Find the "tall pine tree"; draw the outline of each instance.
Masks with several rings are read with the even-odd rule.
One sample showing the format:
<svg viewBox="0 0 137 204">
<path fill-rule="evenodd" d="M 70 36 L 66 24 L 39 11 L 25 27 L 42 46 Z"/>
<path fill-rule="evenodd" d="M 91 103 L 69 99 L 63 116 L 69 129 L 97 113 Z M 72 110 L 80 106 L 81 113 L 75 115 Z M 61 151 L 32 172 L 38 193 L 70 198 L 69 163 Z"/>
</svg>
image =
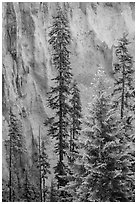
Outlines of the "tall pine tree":
<svg viewBox="0 0 137 204">
<path fill-rule="evenodd" d="M 121 113 L 121 118 L 123 118 L 124 114 L 127 114 L 127 110 L 129 113 L 129 111 L 133 113 L 135 110 L 134 100 L 135 98 L 135 89 L 134 72 L 133 59 L 129 52 L 129 47 L 128 47 L 130 43 L 125 34 L 124 34 L 122 38 L 118 41 L 118 46 L 116 46 L 116 51 L 115 51 L 118 62 L 117 64 L 114 64 L 114 70 L 115 78 L 117 78 L 117 80 L 114 85 L 114 90 L 113 94 L 115 98 L 115 106 L 119 108 Z M 130 117 L 129 116 L 128 121 L 129 123 L 132 119 L 132 117 Z"/>
<path fill-rule="evenodd" d="M 56 166 L 55 169 L 56 178 L 58 179 L 58 187 L 63 186 L 66 184 L 66 180 L 63 178 L 66 174 L 66 169 L 64 159 L 65 153 L 66 155 L 66 150 L 68 147 L 68 142 L 67 142 L 69 137 L 68 126 L 69 123 L 68 114 L 70 112 L 70 108 L 68 100 L 68 98 L 70 94 L 70 85 L 72 77 L 70 63 L 70 51 L 67 49 L 70 44 L 71 37 L 70 34 L 68 21 L 66 17 L 63 13 L 59 7 L 56 17 L 53 17 L 53 25 L 51 26 L 51 30 L 49 34 L 49 43 L 52 47 L 53 52 L 52 55 L 53 64 L 57 71 L 57 76 L 53 79 L 55 86 L 51 87 L 51 91 L 49 93 L 48 102 L 49 106 L 55 113 L 52 124 L 50 126 L 49 131 L 49 135 L 56 139 L 55 151 L 58 155 L 58 161 Z"/>
</svg>

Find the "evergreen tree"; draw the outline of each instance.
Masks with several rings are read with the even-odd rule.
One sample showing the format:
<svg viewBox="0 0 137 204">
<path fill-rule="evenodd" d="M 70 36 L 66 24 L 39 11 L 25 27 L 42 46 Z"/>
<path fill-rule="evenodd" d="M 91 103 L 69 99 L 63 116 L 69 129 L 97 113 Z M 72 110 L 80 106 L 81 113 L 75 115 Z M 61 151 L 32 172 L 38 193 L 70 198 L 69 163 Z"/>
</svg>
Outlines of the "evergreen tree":
<svg viewBox="0 0 137 204">
<path fill-rule="evenodd" d="M 32 188 L 30 184 L 29 178 L 27 170 L 25 172 L 25 179 L 23 187 L 23 193 L 22 198 L 23 196 L 23 201 L 30 202 L 33 200 L 33 195 L 32 197 L 33 192 Z"/>
<path fill-rule="evenodd" d="M 40 164 L 39 160 L 40 156 L 39 155 L 39 147 L 37 141 L 34 137 L 32 133 L 32 145 L 31 143 L 32 151 L 31 155 L 32 165 L 30 166 L 30 170 L 31 182 L 35 183 L 34 184 L 33 187 L 34 185 L 34 192 L 35 196 L 34 201 L 36 202 L 40 201 L 40 177 L 41 179 L 40 174 L 40 170 L 39 166 L 40 168 L 39 162 Z"/>
<path fill-rule="evenodd" d="M 45 144 L 44 141 L 42 141 L 41 150 L 40 160 L 41 170 L 42 187 L 43 193 L 43 200 L 47 199 L 46 198 L 45 195 L 46 197 L 46 179 L 49 177 L 46 175 L 50 174 L 50 166 L 47 153 L 46 152 Z"/>
<path fill-rule="evenodd" d="M 114 91 L 112 95 L 114 95 L 115 99 L 115 107 L 119 108 L 121 113 L 121 118 L 123 118 L 124 114 L 128 114 L 125 112 L 129 111 L 133 113 L 134 113 L 135 109 L 134 99 L 135 99 L 134 74 L 133 60 L 131 55 L 129 54 L 128 47 L 130 43 L 128 40 L 126 35 L 122 35 L 124 36 L 118 41 L 118 46 L 116 46 L 116 50 L 115 52 L 118 60 L 118 64 L 114 64 L 114 73 L 117 79 L 117 80 L 114 85 Z M 134 114 L 131 115 L 133 116 L 129 116 L 127 119 L 130 123 L 132 119 Z"/>
<path fill-rule="evenodd" d="M 75 159 L 75 161 L 72 165 L 72 163 L 70 163 L 71 173 L 68 178 L 69 182 L 65 188 L 65 190 L 69 192 L 70 196 L 71 194 L 73 198 L 73 201 L 80 201 L 84 202 L 88 201 L 87 198 L 87 197 L 84 192 L 86 191 L 86 193 L 88 192 L 81 184 L 83 181 L 84 183 L 84 175 L 86 172 L 86 170 L 84 166 L 83 156 L 85 153 L 84 145 L 84 141 L 85 137 L 83 137 L 81 142 L 79 141 L 80 142 L 75 141 L 79 148 L 78 156 L 77 154 L 73 154 Z M 110 84 L 106 77 L 104 70 L 100 67 L 98 69 L 92 84 L 94 88 L 93 94 L 93 98 L 96 98 L 96 96 L 100 95 L 106 87 L 110 87 Z M 78 124 L 78 131 L 77 129 L 75 130 L 79 132 L 80 131 L 79 126 L 81 129 L 81 123 L 80 125 L 79 121 L 81 117 L 81 109 L 79 99 L 79 93 L 77 93 L 78 92 L 73 90 L 76 89 L 74 88 L 72 89 L 73 94 L 72 93 L 73 96 L 71 100 L 72 104 L 73 109 L 72 113 L 74 113 L 72 119 L 74 116 L 74 121 Z M 77 119 L 77 112 L 78 114 L 78 122 Z M 74 94 L 75 96 L 74 92 L 76 92 L 76 95 L 75 97 Z M 76 111 L 74 111 L 75 108 Z M 105 78 L 105 83 L 104 81 Z"/>
<path fill-rule="evenodd" d="M 34 172 L 31 172 L 31 168 L 29 167 L 30 168 L 26 168 L 24 174 L 23 179 L 24 177 L 23 184 L 21 187 L 22 189 L 22 193 L 20 197 L 21 197 L 20 201 L 27 202 L 37 202 L 39 201 L 39 197 L 40 193 L 39 192 L 39 188 L 37 188 L 36 184 L 32 179 L 32 173 Z"/>
<path fill-rule="evenodd" d="M 135 174 L 135 123 L 134 125 L 135 119 L 135 79 L 134 72 L 133 59 L 131 55 L 129 53 L 129 47 L 128 47 L 130 43 L 126 35 L 122 35 L 124 36 L 119 40 L 118 46 L 116 46 L 116 54 L 118 61 L 118 63 L 114 65 L 114 71 L 115 75 L 117 78 L 117 82 L 115 82 L 114 86 L 114 90 L 112 95 L 113 97 L 113 106 L 112 106 L 115 110 L 119 110 L 120 112 L 121 123 L 122 123 L 125 138 L 130 147 L 130 153 L 129 151 L 132 174 L 132 185 L 127 188 L 132 188 L 132 200 L 134 200 L 135 188 L 134 180 Z"/>
<path fill-rule="evenodd" d="M 87 202 L 85 195 L 85 190 L 84 192 L 82 183 L 84 182 L 84 175 L 86 171 L 84 164 L 82 153 L 82 152 L 75 158 L 75 162 L 74 163 L 70 165 L 71 169 L 71 173 L 68 177 L 68 181 L 69 181 L 65 187 L 64 186 L 64 191 L 66 191 L 68 196 L 66 197 L 66 201 L 69 202 L 79 202 L 77 201 L 83 202 Z"/>
<path fill-rule="evenodd" d="M 71 181 L 68 185 L 68 189 L 73 196 L 74 201 L 87 202 L 91 201 L 102 202 L 118 202 L 133 201 L 132 191 L 132 187 L 134 180 L 132 175 L 131 162 L 130 162 L 132 158 L 130 145 L 125 138 L 125 134 L 124 125 L 123 121 L 119 120 L 120 111 L 112 107 L 111 99 L 108 93 L 106 93 L 106 86 L 103 82 L 103 75 L 100 71 L 99 77 L 95 77 L 99 80 L 95 85 L 96 91 L 89 114 L 86 121 L 86 128 L 84 132 L 87 137 L 87 139 L 84 145 L 83 159 L 81 155 L 81 162 L 77 166 L 77 171 L 74 177 L 74 181 Z"/>
<path fill-rule="evenodd" d="M 99 98 L 97 98 L 95 103 L 92 109 L 91 114 L 86 124 L 89 129 L 86 131 L 87 139 L 85 146 L 85 153 L 86 151 L 85 160 L 86 160 L 85 165 L 86 173 L 84 174 L 83 181 L 81 189 L 82 194 L 83 194 L 87 201 L 106 202 L 121 202 L 130 201 L 131 192 L 131 188 L 127 188 L 132 181 L 131 175 L 130 164 L 130 157 L 128 153 L 129 151 L 129 144 L 127 144 L 122 130 L 123 130 L 117 116 L 118 112 L 113 109 L 111 109 L 111 105 L 109 103 L 110 99 L 106 95 L 102 93 Z"/>
<path fill-rule="evenodd" d="M 37 173 L 39 176 L 38 175 L 39 181 L 39 199 L 41 202 L 45 201 L 46 197 L 46 189 L 47 191 L 46 184 L 46 179 L 48 178 L 48 174 L 50 174 L 50 165 L 48 157 L 46 148 L 45 147 L 45 142 L 42 140 L 41 142 L 40 129 L 40 125 L 39 127 L 39 134 L 38 155 L 36 152 L 36 157 L 34 161 L 36 166 L 38 170 Z"/>
<path fill-rule="evenodd" d="M 49 38 L 49 43 L 52 47 L 53 51 L 52 56 L 53 64 L 55 67 L 57 71 L 57 75 L 58 76 L 53 79 L 55 86 L 51 87 L 51 91 L 49 92 L 48 103 L 50 108 L 55 111 L 55 115 L 54 116 L 53 121 L 49 128 L 49 135 L 56 139 L 55 151 L 58 155 L 58 162 L 55 168 L 55 173 L 58 180 L 58 187 L 63 186 L 67 183 L 65 178 L 66 172 L 66 166 L 64 161 L 64 157 L 66 154 L 66 150 L 68 147 L 68 140 L 69 136 L 68 127 L 69 122 L 68 113 L 70 112 L 70 108 L 68 100 L 68 98 L 70 94 L 70 85 L 72 76 L 69 58 L 70 58 L 70 50 L 69 52 L 68 47 L 70 44 L 70 40 L 71 40 L 68 21 L 64 14 L 62 13 L 61 9 L 58 9 L 57 16 L 53 18 L 53 25 L 51 26 L 51 30 L 49 34 L 50 40 Z"/>
<path fill-rule="evenodd" d="M 78 178 L 80 175 L 80 171 L 78 174 L 76 170 L 76 169 L 80 168 L 78 164 L 80 155 L 80 148 L 81 150 L 80 141 L 80 137 L 82 121 L 81 122 L 82 116 L 81 112 L 82 112 L 80 97 L 80 92 L 78 88 L 76 80 L 74 80 L 72 84 L 71 91 L 71 97 L 70 102 L 71 106 L 70 123 L 70 144 L 69 161 L 69 173 L 67 177 L 68 181 L 68 184 L 64 187 L 64 191 L 67 193 L 65 201 L 70 202 L 75 201 L 73 193 L 76 186 L 75 185 L 75 181 L 76 183 L 80 180 Z M 81 164 L 80 165 L 81 167 Z"/>
<path fill-rule="evenodd" d="M 70 157 L 70 162 L 73 162 L 75 160 L 74 155 L 78 153 L 78 146 L 79 148 L 78 141 L 78 136 L 80 135 L 81 127 L 82 122 L 81 121 L 82 116 L 81 112 L 82 112 L 80 97 L 80 92 L 77 86 L 77 84 L 76 80 L 74 80 L 72 85 L 71 92 L 72 98 L 70 99 L 71 107 L 71 112 L 70 117 L 71 115 L 71 120 L 70 137 L 70 153 L 72 153 L 72 155 Z"/>
<path fill-rule="evenodd" d="M 25 149 L 24 140 L 22 133 L 20 122 L 12 112 L 11 108 L 10 110 L 9 117 L 10 117 L 9 127 L 9 141 L 7 141 L 9 148 L 9 201 L 13 201 L 12 197 L 13 193 L 13 188 L 15 192 L 15 190 L 18 190 L 18 195 L 20 190 L 21 185 L 20 180 L 20 176 L 21 168 L 23 164 L 22 163 L 23 154 L 25 153 Z M 15 188 L 15 184 L 17 182 L 18 187 L 16 186 Z M 15 182 L 15 178 L 16 176 L 16 180 Z M 12 181 L 13 179 L 14 181 L 14 182 Z"/>
</svg>

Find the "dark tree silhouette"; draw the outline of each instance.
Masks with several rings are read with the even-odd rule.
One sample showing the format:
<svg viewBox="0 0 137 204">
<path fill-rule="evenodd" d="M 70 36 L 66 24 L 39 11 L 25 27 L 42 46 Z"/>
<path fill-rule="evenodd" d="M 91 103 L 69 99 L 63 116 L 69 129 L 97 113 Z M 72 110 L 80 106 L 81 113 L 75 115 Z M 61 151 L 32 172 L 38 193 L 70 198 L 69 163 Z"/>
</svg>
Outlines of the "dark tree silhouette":
<svg viewBox="0 0 137 204">
<path fill-rule="evenodd" d="M 129 53 L 128 49 L 128 45 L 131 43 L 128 40 L 126 35 L 122 35 L 124 36 L 118 41 L 118 46 L 116 46 L 116 50 L 115 52 L 118 60 L 118 64 L 114 64 L 114 70 L 115 78 L 117 78 L 117 80 L 114 85 L 114 90 L 113 94 L 115 98 L 115 106 L 120 108 L 121 117 L 122 119 L 127 110 L 130 111 L 128 110 L 132 111 L 132 114 L 135 110 L 134 102 L 135 94 L 135 90 L 134 86 L 135 86 L 134 76 L 134 72 L 133 61 L 132 57 Z M 131 118 L 128 119 L 131 120 Z"/>
<path fill-rule="evenodd" d="M 55 67 L 57 71 L 57 76 L 53 79 L 55 86 L 51 87 L 51 91 L 49 93 L 48 99 L 48 103 L 50 108 L 55 111 L 55 115 L 53 121 L 50 126 L 49 131 L 49 135 L 56 139 L 55 151 L 58 155 L 59 156 L 57 166 L 55 167 L 55 171 L 56 177 L 58 180 L 58 187 L 63 186 L 67 183 L 64 177 L 66 174 L 66 169 L 64 161 L 64 157 L 66 153 L 66 149 L 68 148 L 68 141 L 69 135 L 68 126 L 69 122 L 68 115 L 70 111 L 70 107 L 69 103 L 68 98 L 70 94 L 70 85 L 72 77 L 70 63 L 69 59 L 70 57 L 70 50 L 69 52 L 68 47 L 70 44 L 70 40 L 71 40 L 68 21 L 65 15 L 61 10 L 62 9 L 58 9 L 56 17 L 53 17 L 53 25 L 51 26 L 51 30 L 49 34 L 50 40 L 49 38 L 49 43 L 51 46 L 53 51 L 52 56 L 53 64 Z"/>
</svg>

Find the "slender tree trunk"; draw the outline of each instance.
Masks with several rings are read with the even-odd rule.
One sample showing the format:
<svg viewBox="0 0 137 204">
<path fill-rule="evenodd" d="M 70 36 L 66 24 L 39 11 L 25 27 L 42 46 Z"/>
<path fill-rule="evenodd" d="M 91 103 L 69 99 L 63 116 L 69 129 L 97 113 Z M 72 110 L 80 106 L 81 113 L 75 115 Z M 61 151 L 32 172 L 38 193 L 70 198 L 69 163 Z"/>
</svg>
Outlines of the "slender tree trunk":
<svg viewBox="0 0 137 204">
<path fill-rule="evenodd" d="M 62 137 L 62 106 L 60 103 L 60 111 L 61 109 L 60 113 L 60 117 L 59 121 L 60 119 L 59 130 L 59 162 L 62 163 L 63 159 L 63 150 Z"/>
<path fill-rule="evenodd" d="M 72 117 L 72 128 L 70 132 L 70 153 L 73 153 L 75 149 L 74 145 L 75 135 L 75 119 L 73 115 Z M 70 159 L 71 164 L 73 161 L 73 157 L 71 154 Z M 73 109 L 73 111 L 74 111 L 74 110 Z"/>
<path fill-rule="evenodd" d="M 63 126 L 62 121 L 63 117 L 62 119 L 62 91 L 60 88 L 59 95 L 59 107 L 60 105 L 59 109 L 60 113 L 59 118 L 59 161 L 60 165 L 62 165 L 63 159 L 63 139 L 62 130 Z M 60 79 L 61 79 L 59 83 L 60 83 L 60 87 L 62 87 L 62 77 L 61 62 L 61 55 L 60 57 Z M 59 179 L 58 184 L 58 189 L 61 185 L 61 183 Z M 61 175 L 62 173 L 63 172 L 58 173 Z M 63 168 L 62 166 L 61 168 Z"/>
<path fill-rule="evenodd" d="M 41 146 L 40 133 L 40 125 L 39 127 L 39 174 L 40 188 L 40 200 L 42 203 L 42 184 L 41 171 Z"/>
<path fill-rule="evenodd" d="M 54 198 L 53 193 L 54 189 L 53 188 L 53 182 L 51 181 L 50 194 L 50 202 L 54 202 Z"/>
<path fill-rule="evenodd" d="M 46 192 L 44 191 L 46 190 L 45 187 L 45 178 L 43 178 L 43 191 L 44 189 L 43 194 L 43 199 L 44 203 L 46 200 L 45 197 L 46 199 L 45 194 Z"/>
<path fill-rule="evenodd" d="M 20 169 L 17 169 L 16 176 L 17 176 L 18 186 L 18 191 L 20 192 L 21 189 L 20 180 L 19 172 L 17 171 Z"/>
<path fill-rule="evenodd" d="M 75 118 L 73 118 L 73 125 L 72 138 L 72 152 L 74 152 L 74 147 L 75 133 L 75 121 L 76 123 Z M 74 110 L 75 112 L 75 108 L 74 106 Z"/>
<path fill-rule="evenodd" d="M 9 202 L 13 201 L 12 200 L 12 178 L 11 180 L 12 174 L 12 169 L 11 171 L 12 163 L 12 153 L 11 149 L 12 151 L 12 147 L 11 134 L 10 137 L 10 149 L 9 162 Z"/>
<path fill-rule="evenodd" d="M 62 109 L 61 96 L 60 97 L 60 112 L 59 121 L 60 119 L 59 128 L 59 161 L 60 165 L 62 165 L 63 157 L 63 151 L 62 136 Z M 58 182 L 58 189 L 61 185 L 61 183 L 59 179 Z M 61 175 L 62 174 L 60 170 L 59 175 Z"/>
<path fill-rule="evenodd" d="M 59 99 L 60 107 L 60 111 L 59 122 L 60 120 L 59 125 L 59 150 L 60 148 L 59 153 L 59 160 L 61 164 L 63 160 L 63 151 L 62 136 L 62 91 L 60 88 L 59 96 L 60 94 Z M 62 73 L 60 70 L 60 78 L 62 78 Z M 60 79 L 60 87 L 62 87 L 62 82 Z M 61 66 L 60 64 L 60 68 L 61 70 Z"/>
<path fill-rule="evenodd" d="M 70 150 L 69 148 L 71 154 L 72 152 L 72 129 L 70 127 Z M 72 156 L 70 155 L 69 160 L 71 163 L 72 159 L 71 160 Z"/>
<path fill-rule="evenodd" d="M 28 196 L 28 182 L 27 171 L 25 175 L 26 176 L 25 183 L 25 196 L 27 201 L 29 201 Z"/>
<path fill-rule="evenodd" d="M 124 104 L 124 98 L 125 92 L 124 94 L 125 90 L 125 67 L 123 64 L 123 74 L 122 72 L 123 76 L 122 87 L 122 92 L 121 105 L 121 120 L 123 118 Z"/>
</svg>

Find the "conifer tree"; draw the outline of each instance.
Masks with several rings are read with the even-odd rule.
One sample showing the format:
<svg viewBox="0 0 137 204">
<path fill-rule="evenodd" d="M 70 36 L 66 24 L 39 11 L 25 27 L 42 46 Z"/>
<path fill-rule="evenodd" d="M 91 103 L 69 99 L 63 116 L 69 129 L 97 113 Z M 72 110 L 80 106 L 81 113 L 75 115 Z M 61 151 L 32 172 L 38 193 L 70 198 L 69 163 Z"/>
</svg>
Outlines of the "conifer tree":
<svg viewBox="0 0 137 204">
<path fill-rule="evenodd" d="M 75 201 L 73 193 L 75 188 L 75 182 L 77 183 L 80 172 L 77 173 L 76 168 L 77 170 L 77 165 L 79 169 L 80 168 L 78 164 L 79 159 L 80 155 L 80 148 L 81 150 L 80 139 L 81 130 L 82 120 L 82 110 L 80 98 L 80 93 L 76 80 L 74 80 L 72 84 L 71 91 L 71 97 L 70 102 L 71 106 L 70 121 L 70 144 L 69 161 L 69 173 L 67 177 L 68 179 L 68 183 L 64 188 L 64 189 L 67 193 L 66 200 L 67 202 L 71 202 L 73 200 Z M 81 167 L 81 164 L 80 165 Z"/>
<path fill-rule="evenodd" d="M 25 181 L 23 187 L 23 189 L 24 191 L 22 196 L 24 201 L 29 202 L 33 200 L 33 198 L 32 193 L 33 193 L 30 183 L 28 176 L 28 172 L 26 170 L 25 172 Z"/>
<path fill-rule="evenodd" d="M 65 188 L 66 191 L 73 197 L 73 201 L 79 201 L 86 202 L 87 200 L 87 196 L 85 196 L 85 191 L 88 192 L 84 186 L 84 191 L 82 185 L 81 186 L 82 180 L 84 183 L 84 175 L 86 171 L 84 164 L 83 156 L 85 151 L 84 142 L 85 135 L 82 140 L 78 142 L 79 150 L 78 155 L 75 154 L 75 161 L 72 166 L 72 163 L 71 166 L 71 175 L 69 175 L 69 182 Z M 110 85 L 108 80 L 106 80 L 106 76 L 104 71 L 100 66 L 99 69 L 98 69 L 92 84 L 94 88 L 93 97 L 93 98 L 96 96 L 101 95 L 105 89 L 106 86 L 108 88 Z M 71 103 L 73 103 L 72 107 L 75 105 L 73 104 L 78 104 L 78 109 L 75 108 L 79 114 L 78 115 L 79 121 L 81 117 L 81 109 L 79 101 L 79 93 L 75 92 L 77 93 L 75 97 L 74 96 L 74 89 L 72 89 L 73 91 L 73 96 L 71 100 Z M 81 129 L 81 124 L 77 122 L 77 118 L 78 117 L 74 116 L 76 113 L 74 111 L 74 107 L 73 109 L 73 113 L 74 113 L 72 118 L 74 117 L 74 122 L 75 120 L 80 126 Z M 79 103 L 75 103 L 76 100 Z M 79 134 L 80 133 L 79 131 L 79 127 L 78 130 Z M 84 134 L 82 133 L 81 133 L 82 135 Z M 105 78 L 105 83 L 104 81 Z M 75 85 L 75 82 L 74 83 Z M 75 119 L 76 117 L 76 120 Z"/>
<path fill-rule="evenodd" d="M 70 162 L 73 162 L 75 160 L 74 155 L 76 153 L 78 153 L 78 146 L 79 148 L 78 139 L 79 134 L 80 136 L 81 127 L 82 121 L 81 123 L 82 116 L 81 112 L 82 112 L 80 97 L 80 92 L 77 86 L 77 84 L 76 80 L 74 80 L 72 85 L 71 92 L 72 98 L 70 99 L 71 107 L 71 112 L 70 117 L 71 115 L 71 121 L 72 125 L 71 123 L 70 134 L 70 153 L 72 153 L 72 155 L 70 157 Z"/>
<path fill-rule="evenodd" d="M 132 191 L 128 187 L 132 182 L 130 166 L 130 155 L 128 154 L 129 150 L 129 146 L 126 142 L 122 129 L 121 124 L 119 121 L 117 115 L 119 114 L 113 109 L 111 109 L 111 103 L 109 104 L 110 99 L 106 95 L 102 93 L 99 98 L 97 98 L 94 104 L 87 122 L 88 129 L 86 130 L 87 140 L 85 144 L 85 166 L 86 172 L 83 177 L 82 187 L 80 187 L 82 195 L 86 198 L 86 201 L 103 202 L 120 202 L 131 201 L 130 199 Z"/>
<path fill-rule="evenodd" d="M 135 84 L 134 78 L 134 74 L 133 59 L 128 50 L 130 49 L 128 47 L 130 43 L 125 34 L 124 34 L 122 38 L 118 41 L 118 46 L 116 46 L 116 50 L 115 52 L 118 60 L 118 64 L 114 64 L 114 70 L 115 78 L 117 78 L 117 80 L 114 85 L 114 91 L 112 95 L 114 95 L 115 107 L 119 108 L 121 113 L 121 119 L 125 115 L 127 111 L 130 112 L 134 113 L 135 109 L 134 101 L 135 95 L 135 91 L 134 82 Z M 127 118 L 128 122 L 131 122 L 132 118 L 132 117 L 129 116 L 129 118 Z"/>
<path fill-rule="evenodd" d="M 85 144 L 83 144 L 84 148 L 83 155 L 84 155 L 81 161 L 81 166 L 80 163 L 77 167 L 78 170 L 75 175 L 74 180 L 69 183 L 68 188 L 69 192 L 73 195 L 74 201 L 87 202 L 118 202 L 133 201 L 132 190 L 132 185 L 134 181 L 132 174 L 131 165 L 130 161 L 132 157 L 130 153 L 131 152 L 130 145 L 125 138 L 124 124 L 119 119 L 120 111 L 113 108 L 112 109 L 112 105 L 110 95 L 106 93 L 105 84 L 103 84 L 103 75 L 99 74 L 98 81 L 95 86 L 96 90 L 97 90 L 88 116 L 85 124 L 87 128 L 83 131 L 87 137 Z"/>
<path fill-rule="evenodd" d="M 112 95 L 113 97 L 113 108 L 120 111 L 120 116 L 123 129 L 125 137 L 125 139 L 129 145 L 130 146 L 129 150 L 130 160 L 132 172 L 132 180 L 134 180 L 135 175 L 135 123 L 134 125 L 135 119 L 135 75 L 133 63 L 133 59 L 129 52 L 129 47 L 130 43 L 126 35 L 124 34 L 122 38 L 118 41 L 118 46 L 116 46 L 116 55 L 118 60 L 118 64 L 114 64 L 114 72 L 117 79 L 117 80 L 114 85 L 114 90 Z M 134 200 L 134 189 L 135 191 L 134 181 L 133 181 L 131 186 L 128 188 L 132 188 L 133 192 L 132 193 L 132 200 Z"/>
<path fill-rule="evenodd" d="M 14 182 L 12 182 L 13 176 L 13 174 L 15 178 L 15 172 L 18 182 L 18 187 L 20 188 L 19 170 L 20 166 L 21 166 L 23 153 L 25 152 L 25 149 L 23 136 L 21 131 L 21 127 L 19 123 L 19 121 L 14 114 L 13 114 L 11 109 L 10 108 L 9 118 L 10 116 L 9 129 L 9 201 L 12 201 L 13 187 L 13 183 L 15 184 L 15 180 Z"/>
<path fill-rule="evenodd" d="M 66 174 L 66 166 L 64 161 L 64 157 L 66 154 L 66 149 L 68 149 L 68 140 L 69 136 L 68 127 L 69 122 L 68 115 L 70 111 L 70 107 L 69 105 L 68 98 L 70 94 L 70 85 L 72 76 L 69 58 L 70 58 L 70 52 L 68 48 L 71 39 L 70 34 L 68 21 L 65 15 L 59 8 L 56 17 L 53 17 L 53 25 L 51 26 L 51 30 L 49 34 L 50 40 L 49 38 L 49 43 L 51 46 L 53 51 L 52 56 L 53 64 L 57 71 L 57 75 L 53 80 L 55 85 L 51 87 L 51 91 L 49 93 L 48 102 L 49 106 L 55 113 L 52 124 L 50 125 L 49 130 L 49 135 L 56 139 L 55 151 L 58 155 L 58 161 L 56 166 L 55 169 L 56 178 L 58 179 L 58 187 L 63 186 L 66 184 L 66 180 L 64 177 Z"/>
<path fill-rule="evenodd" d="M 26 168 L 24 172 L 23 179 L 24 177 L 22 188 L 21 186 L 22 190 L 21 199 L 20 201 L 27 202 L 34 202 L 32 201 L 36 202 L 39 201 L 39 190 L 36 185 L 32 179 L 32 175 L 33 171 L 32 173 L 30 166 L 29 168 Z"/>
<path fill-rule="evenodd" d="M 41 148 L 40 162 L 41 168 L 41 176 L 42 182 L 43 198 L 43 202 L 46 198 L 45 199 L 46 194 L 46 179 L 48 178 L 48 174 L 50 174 L 50 166 L 48 156 L 46 150 L 44 141 L 42 141 Z"/>
<path fill-rule="evenodd" d="M 43 140 L 41 142 L 40 129 L 40 125 L 39 127 L 39 138 L 38 153 L 39 151 L 38 160 L 35 162 L 37 162 L 37 166 L 39 170 L 39 189 L 40 201 L 43 202 L 46 198 L 45 199 L 46 191 L 46 182 L 45 184 L 47 177 L 48 179 L 48 174 L 50 174 L 50 166 L 48 157 L 46 147 L 45 149 L 45 144 Z"/>
</svg>

